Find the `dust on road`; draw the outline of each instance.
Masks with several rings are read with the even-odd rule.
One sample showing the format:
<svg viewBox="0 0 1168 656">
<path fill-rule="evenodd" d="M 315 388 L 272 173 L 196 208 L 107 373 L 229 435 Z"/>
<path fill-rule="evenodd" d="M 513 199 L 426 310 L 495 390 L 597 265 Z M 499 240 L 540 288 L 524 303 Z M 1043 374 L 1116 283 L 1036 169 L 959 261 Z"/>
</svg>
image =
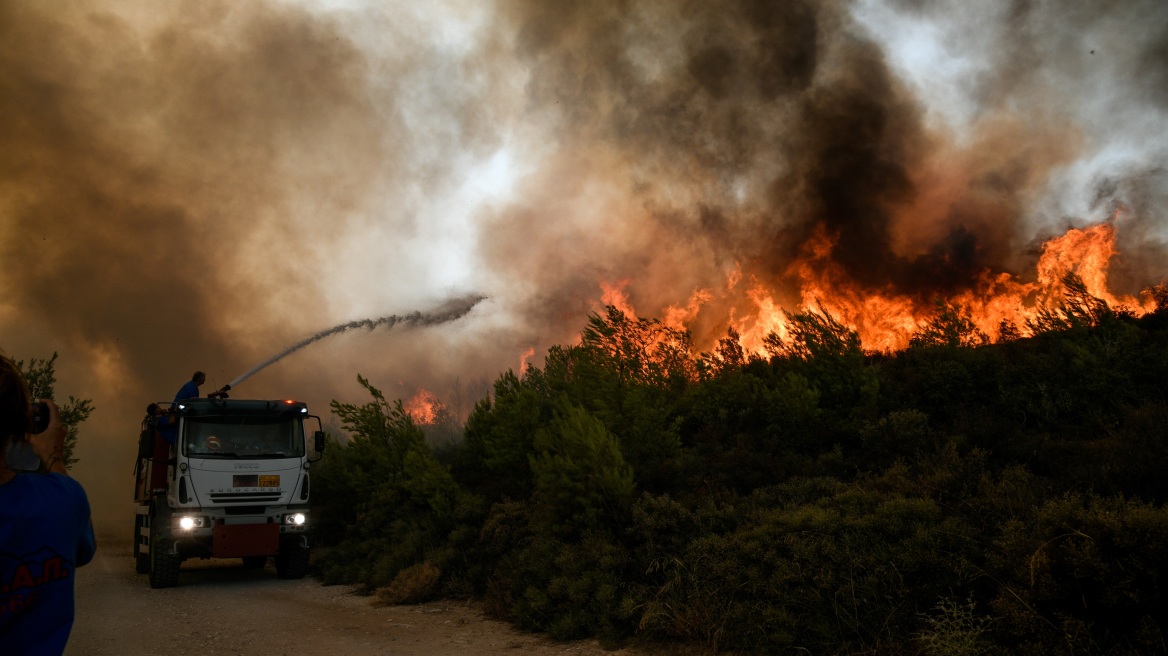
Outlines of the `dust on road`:
<svg viewBox="0 0 1168 656">
<path fill-rule="evenodd" d="M 271 563 L 261 570 L 246 570 L 238 560 L 185 561 L 177 587 L 159 590 L 150 589 L 146 575 L 135 574 L 129 535 L 124 540 L 99 537 L 98 553 L 93 562 L 77 571 L 77 618 L 65 655 L 69 656 L 214 655 L 265 656 L 324 654 L 331 656 L 404 656 L 533 654 L 537 656 L 632 656 L 642 652 L 630 650 L 604 651 L 595 640 L 560 644 L 516 630 L 506 624 L 485 619 L 473 603 L 448 601 L 408 606 L 375 607 L 369 597 L 356 596 L 348 586 L 323 586 L 313 579 L 279 580 Z"/>
</svg>

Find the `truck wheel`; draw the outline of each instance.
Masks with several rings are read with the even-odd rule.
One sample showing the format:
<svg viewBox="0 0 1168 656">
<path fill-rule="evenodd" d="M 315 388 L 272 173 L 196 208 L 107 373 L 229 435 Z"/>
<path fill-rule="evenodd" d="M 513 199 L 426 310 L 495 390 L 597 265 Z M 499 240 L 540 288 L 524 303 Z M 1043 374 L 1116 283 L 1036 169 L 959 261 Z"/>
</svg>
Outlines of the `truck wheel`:
<svg viewBox="0 0 1168 656">
<path fill-rule="evenodd" d="M 245 556 L 242 558 L 243 562 L 243 567 L 246 569 L 262 569 L 265 565 L 267 560 L 267 556 Z"/>
<path fill-rule="evenodd" d="M 135 519 L 134 542 L 133 542 L 135 566 L 136 573 L 141 574 L 150 572 L 150 558 L 149 553 L 142 553 L 142 547 L 150 544 L 150 530 L 149 523 L 146 516 L 139 515 L 135 515 Z"/>
<path fill-rule="evenodd" d="M 309 548 L 293 543 L 280 546 L 280 551 L 275 558 L 275 564 L 278 577 L 282 579 L 302 579 L 307 572 L 310 552 Z"/>
<path fill-rule="evenodd" d="M 165 515 L 164 511 L 151 512 L 150 529 L 149 571 L 150 586 L 154 589 L 172 587 L 177 584 L 181 559 L 177 554 L 170 553 L 171 542 L 168 531 L 163 528 L 169 524 L 164 519 Z"/>
<path fill-rule="evenodd" d="M 155 536 L 151 546 L 149 579 L 151 587 L 156 589 L 176 586 L 178 579 L 179 569 L 181 562 L 177 556 L 169 553 L 164 539 L 159 536 Z"/>
</svg>

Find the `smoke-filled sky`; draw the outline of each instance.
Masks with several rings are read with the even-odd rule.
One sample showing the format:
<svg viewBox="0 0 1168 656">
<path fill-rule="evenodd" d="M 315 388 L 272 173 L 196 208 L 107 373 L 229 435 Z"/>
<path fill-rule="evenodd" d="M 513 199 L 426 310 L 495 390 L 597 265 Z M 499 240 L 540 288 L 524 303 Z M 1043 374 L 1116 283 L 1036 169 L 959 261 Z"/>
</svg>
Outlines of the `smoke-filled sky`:
<svg viewBox="0 0 1168 656">
<path fill-rule="evenodd" d="M 748 296 L 722 293 L 736 276 L 758 281 L 788 306 L 799 301 L 789 266 L 817 233 L 835 237 L 831 261 L 859 286 L 928 300 L 967 289 L 982 270 L 1030 275 L 1040 242 L 1071 227 L 1100 222 L 1122 208 L 1113 283 L 1128 294 L 1164 278 L 1168 181 L 1168 5 L 1163 0 L 970 2 L 954 0 L 621 0 L 565 2 L 534 0 L 151 2 L 0 0 L 0 348 L 18 360 L 59 354 L 57 395 L 92 398 L 97 410 L 82 431 L 77 474 L 90 491 L 98 518 L 128 516 L 136 425 L 147 402 L 169 399 L 196 368 L 208 372 L 208 392 L 310 335 L 345 322 L 439 308 L 449 297 L 487 296 L 467 317 L 438 327 L 346 332 L 314 343 L 241 383 L 235 396 L 303 399 L 323 415 L 330 399 L 363 403 L 358 372 L 394 397 L 409 397 L 422 386 L 449 400 L 456 388 L 476 394 L 529 351 L 572 341 L 601 301 L 602 283 L 622 288 L 643 317 L 686 306 L 696 289 L 711 290 L 691 325 L 699 345 L 724 333 L 728 319 L 751 312 Z"/>
</svg>

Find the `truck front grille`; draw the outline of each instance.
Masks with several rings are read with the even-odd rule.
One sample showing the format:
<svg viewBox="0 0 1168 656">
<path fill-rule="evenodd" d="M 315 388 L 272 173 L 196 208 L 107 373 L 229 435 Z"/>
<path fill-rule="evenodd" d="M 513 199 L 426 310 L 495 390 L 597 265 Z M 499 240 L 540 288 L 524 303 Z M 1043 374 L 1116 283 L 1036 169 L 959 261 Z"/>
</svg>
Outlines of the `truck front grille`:
<svg viewBox="0 0 1168 656">
<path fill-rule="evenodd" d="M 211 493 L 210 496 L 211 501 L 217 503 L 275 503 L 279 501 L 281 497 L 280 493 L 264 492 L 242 492 L 236 493 Z"/>
<path fill-rule="evenodd" d="M 223 509 L 226 515 L 230 516 L 239 515 L 261 515 L 266 513 L 267 506 L 261 505 L 256 506 L 229 506 Z"/>
</svg>

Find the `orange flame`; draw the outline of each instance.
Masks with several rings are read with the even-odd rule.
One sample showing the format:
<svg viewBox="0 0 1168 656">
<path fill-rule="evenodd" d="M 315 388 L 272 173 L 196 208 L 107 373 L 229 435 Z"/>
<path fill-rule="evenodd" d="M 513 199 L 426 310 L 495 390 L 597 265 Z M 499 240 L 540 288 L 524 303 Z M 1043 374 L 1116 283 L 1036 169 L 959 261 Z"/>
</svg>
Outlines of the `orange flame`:
<svg viewBox="0 0 1168 656">
<path fill-rule="evenodd" d="M 692 293 L 686 307 L 669 306 L 665 312 L 664 325 L 675 330 L 684 330 L 699 314 L 702 306 L 712 300 L 712 295 L 709 291 L 699 288 Z"/>
<path fill-rule="evenodd" d="M 602 293 L 601 300 L 604 305 L 615 307 L 631 319 L 636 319 L 635 311 L 629 301 L 628 295 L 625 290 L 631 281 L 627 279 L 615 283 L 601 282 Z"/>
<path fill-rule="evenodd" d="M 1104 301 L 1113 308 L 1125 307 L 1140 316 L 1155 309 L 1154 301 L 1149 297 L 1143 299 L 1111 293 L 1108 284 L 1108 275 L 1111 259 L 1116 255 L 1114 226 L 1110 223 L 1101 223 L 1081 229 L 1070 229 L 1066 233 L 1045 242 L 1036 268 L 1037 280 L 1026 284 L 1013 280 L 1008 274 L 984 275 L 976 291 L 968 292 L 954 299 L 953 303 L 969 308 L 974 322 L 982 331 L 996 339 L 1000 323 L 1007 321 L 1019 326 L 1036 317 L 1042 308 L 1058 304 L 1062 297 L 1062 278 L 1069 273 L 1077 274 L 1082 280 L 1088 293 Z"/>
<path fill-rule="evenodd" d="M 404 410 L 417 425 L 431 425 L 436 423 L 439 412 L 444 406 L 434 394 L 423 388 L 419 388 L 416 394 L 408 401 L 403 404 Z"/>
<path fill-rule="evenodd" d="M 1116 252 L 1113 220 L 1084 228 L 1074 228 L 1045 242 L 1036 266 L 1035 280 L 1027 283 L 1006 272 L 983 271 L 970 290 L 937 300 L 966 311 L 977 328 L 992 339 L 998 339 L 1004 322 L 1021 329 L 1043 309 L 1059 304 L 1063 295 L 1062 277 L 1071 272 L 1081 277 L 1088 292 L 1115 308 L 1122 307 L 1141 315 L 1156 309 L 1150 293 L 1138 298 L 1113 293 L 1108 286 L 1108 269 Z M 786 272 L 798 285 L 792 297 L 799 309 L 828 312 L 839 321 L 857 331 L 866 350 L 893 351 L 905 348 L 913 335 L 935 316 L 936 306 L 891 290 L 871 290 L 853 282 L 831 256 L 837 239 L 822 228 L 814 232 Z M 771 289 L 736 266 L 727 276 L 725 298 L 745 296 L 753 310 L 740 317 L 731 310 L 724 324 L 738 331 L 741 345 L 748 352 L 765 355 L 764 341 L 770 333 L 784 339 L 788 337 L 788 317 Z M 662 323 L 669 327 L 683 330 L 693 325 L 705 306 L 716 296 L 707 289 L 695 289 L 684 307 L 667 306 Z M 615 306 L 631 318 L 637 317 L 626 292 L 629 281 L 601 283 L 603 303 Z"/>
<path fill-rule="evenodd" d="M 520 358 L 518 372 L 520 376 L 526 371 L 530 358 L 534 356 L 535 352 L 535 347 L 530 347 L 521 353 Z"/>
</svg>

